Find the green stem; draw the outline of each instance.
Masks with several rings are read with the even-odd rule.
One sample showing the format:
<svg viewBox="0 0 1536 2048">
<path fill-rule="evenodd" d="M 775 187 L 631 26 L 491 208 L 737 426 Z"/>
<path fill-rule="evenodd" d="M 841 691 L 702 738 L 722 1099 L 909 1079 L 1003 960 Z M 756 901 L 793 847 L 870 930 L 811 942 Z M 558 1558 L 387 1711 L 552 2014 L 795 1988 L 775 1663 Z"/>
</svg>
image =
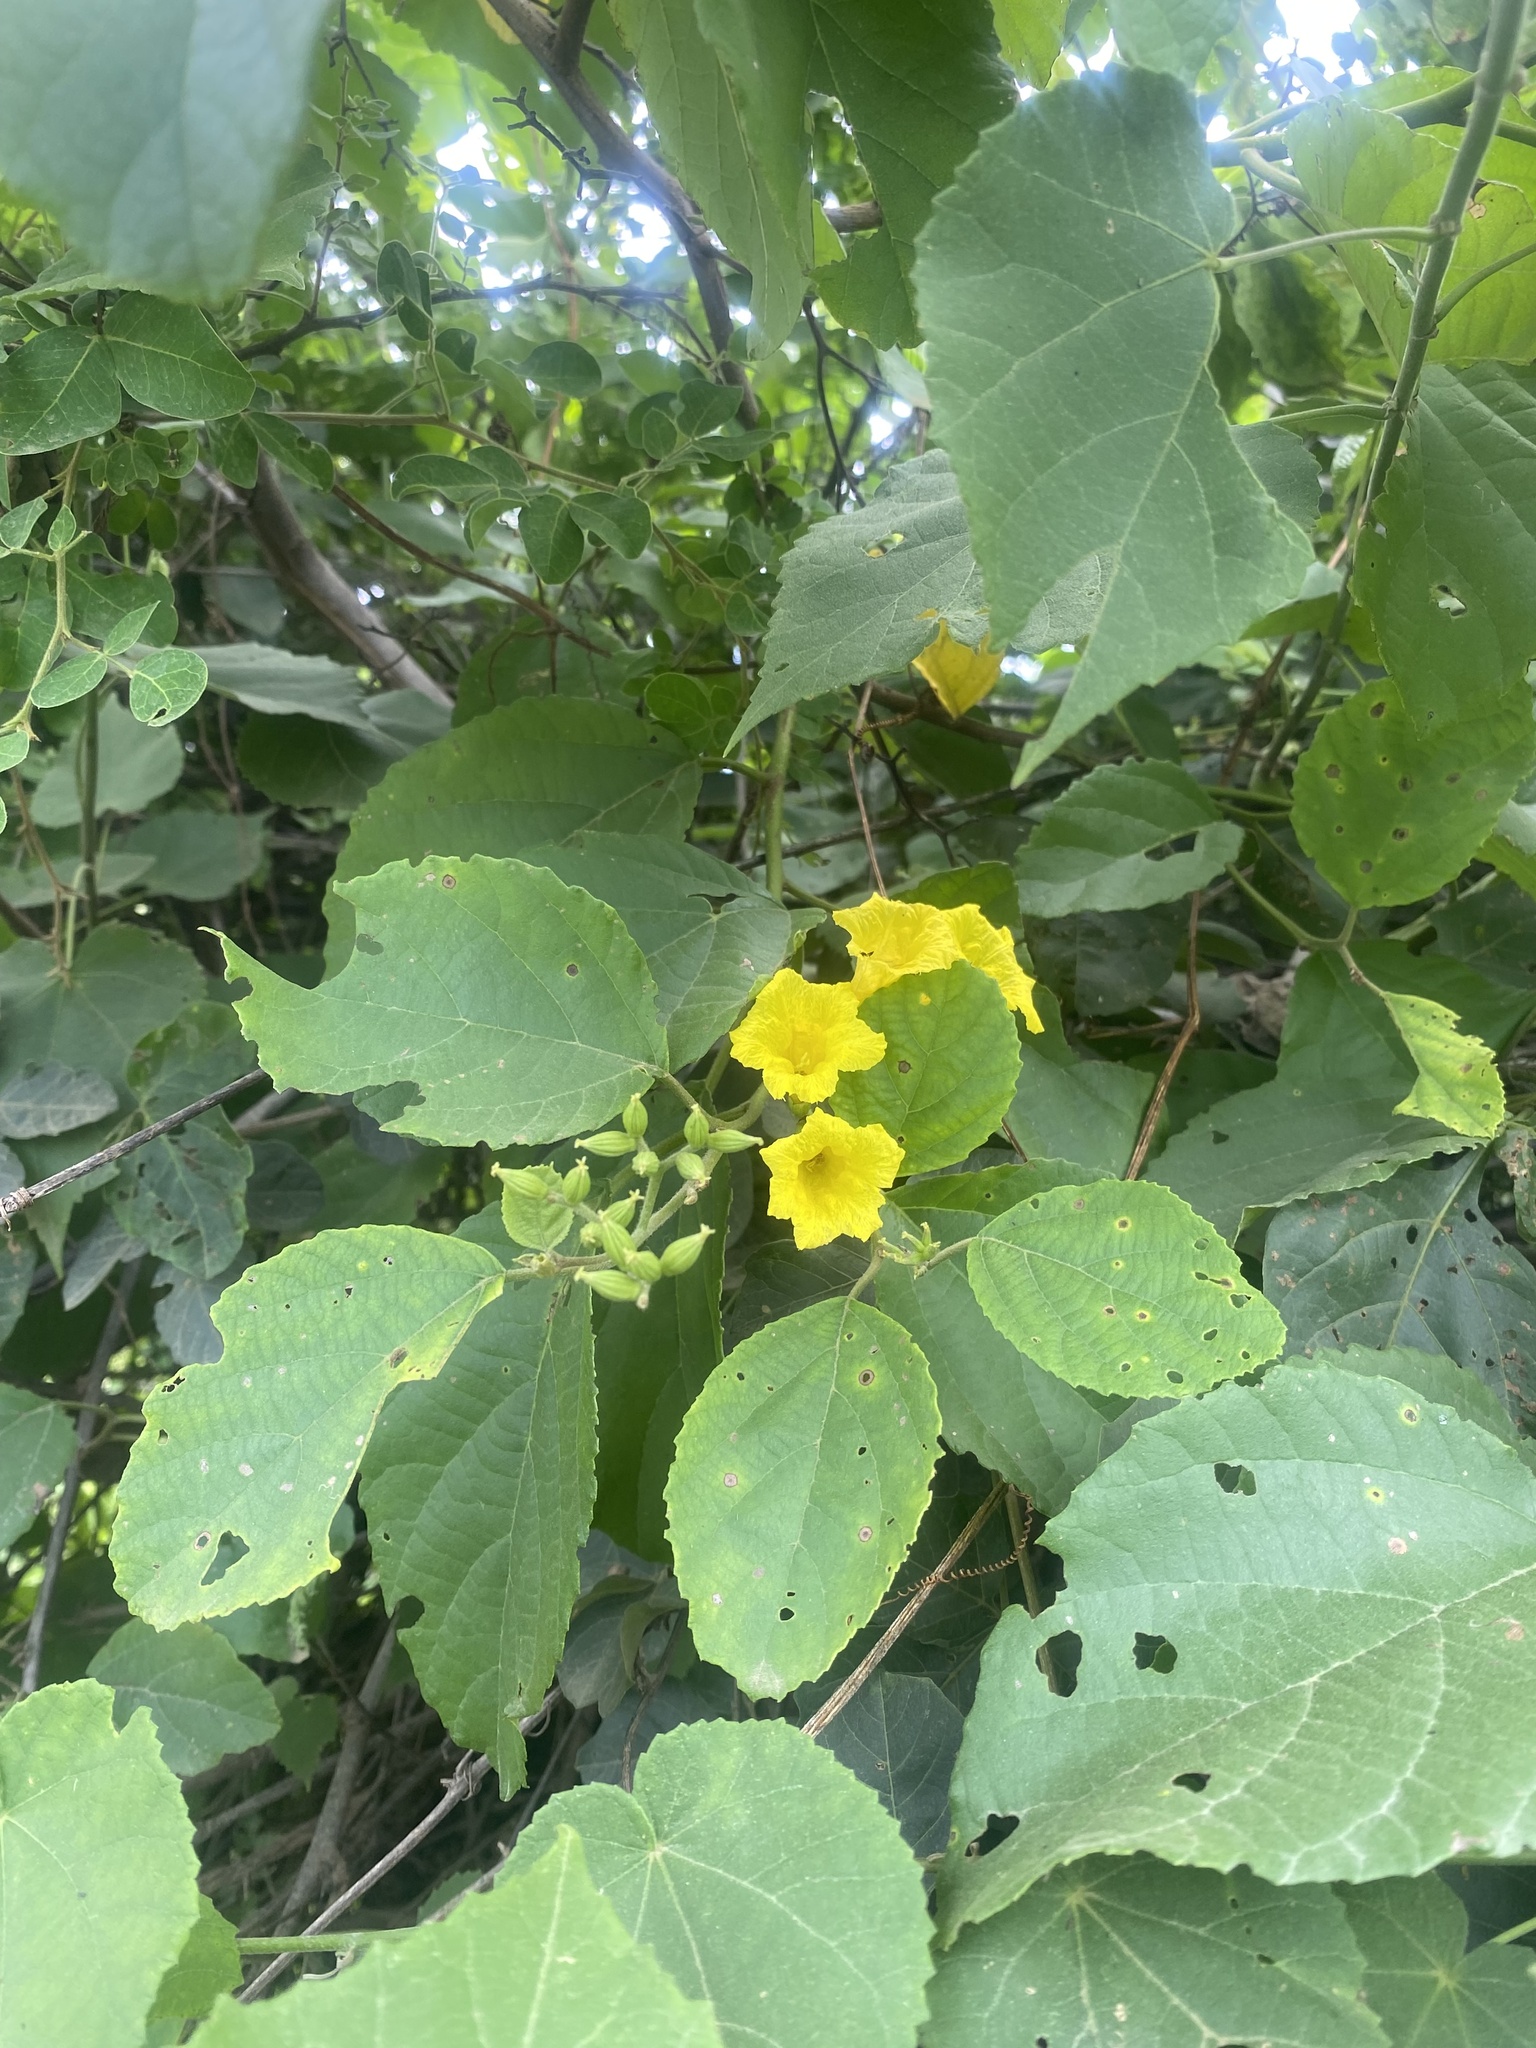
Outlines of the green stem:
<svg viewBox="0 0 1536 2048">
<path fill-rule="evenodd" d="M 415 1927 L 361 1929 L 335 1934 L 277 1936 L 267 1937 L 237 1937 L 236 1944 L 239 1954 L 252 1956 L 281 1954 L 342 1953 L 376 1942 L 395 1940 L 418 1932 Z"/>
<path fill-rule="evenodd" d="M 1228 875 L 1254 904 L 1291 936 L 1295 943 L 1311 951 L 1331 950 L 1336 941 L 1307 931 L 1293 920 L 1244 877 L 1236 867 L 1229 864 L 1226 870 Z"/>
<path fill-rule="evenodd" d="M 1536 1932 L 1536 1915 L 1489 1938 L 1491 1945 L 1505 1945 L 1518 1941 L 1528 1934 Z"/>
<path fill-rule="evenodd" d="M 99 915 L 97 875 L 99 835 L 96 811 L 99 770 L 99 691 L 92 691 L 87 701 L 79 739 L 76 770 L 81 814 L 80 827 L 80 870 L 75 886 L 84 894 L 87 928 L 94 926 Z"/>
<path fill-rule="evenodd" d="M 1305 200 L 1307 196 L 1305 188 L 1298 179 L 1269 162 L 1254 148 L 1245 148 L 1240 152 L 1239 163 L 1252 177 L 1292 197 Z"/>
<path fill-rule="evenodd" d="M 1348 228 L 1286 241 L 1214 260 L 1212 267 L 1224 273 L 1242 265 L 1270 261 L 1298 252 L 1343 242 L 1406 240 L 1412 242 L 1434 243 L 1441 239 L 1444 231 L 1433 226 L 1389 226 Z"/>
<path fill-rule="evenodd" d="M 1500 272 L 1536 253 L 1536 242 L 1530 242 L 1471 273 L 1459 285 L 1440 300 L 1436 310 L 1437 320 L 1443 321 L 1465 297 L 1477 287 Z"/>
<path fill-rule="evenodd" d="M 864 1271 L 855 1281 L 848 1291 L 847 1299 L 850 1303 L 860 1298 L 870 1282 L 875 1276 L 884 1260 L 885 1254 L 877 1245 Z"/>
<path fill-rule="evenodd" d="M 765 792 L 765 887 L 775 899 L 782 902 L 784 894 L 783 851 L 784 801 L 797 708 L 792 704 L 778 714 Z"/>
</svg>

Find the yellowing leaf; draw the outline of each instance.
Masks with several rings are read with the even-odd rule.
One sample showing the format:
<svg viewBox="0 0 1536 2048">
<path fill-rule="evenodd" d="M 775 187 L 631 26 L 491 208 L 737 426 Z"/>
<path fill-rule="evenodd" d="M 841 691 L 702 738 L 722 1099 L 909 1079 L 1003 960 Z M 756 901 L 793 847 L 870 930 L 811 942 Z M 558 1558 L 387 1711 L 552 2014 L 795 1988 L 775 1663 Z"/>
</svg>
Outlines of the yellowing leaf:
<svg viewBox="0 0 1536 2048">
<path fill-rule="evenodd" d="M 1467 1137 L 1490 1138 L 1499 1128 L 1505 1113 L 1504 1093 L 1491 1050 L 1481 1040 L 1457 1030 L 1457 1013 L 1427 998 L 1382 991 L 1383 999 L 1420 1074 L 1411 1093 L 1395 1106 L 1395 1114 L 1431 1117 Z"/>
<path fill-rule="evenodd" d="M 913 665 L 925 679 L 949 715 L 958 719 L 994 689 L 1002 669 L 1003 654 L 991 652 L 985 639 L 975 649 L 953 638 L 947 621 L 941 619 L 935 640 L 914 659 Z"/>
</svg>

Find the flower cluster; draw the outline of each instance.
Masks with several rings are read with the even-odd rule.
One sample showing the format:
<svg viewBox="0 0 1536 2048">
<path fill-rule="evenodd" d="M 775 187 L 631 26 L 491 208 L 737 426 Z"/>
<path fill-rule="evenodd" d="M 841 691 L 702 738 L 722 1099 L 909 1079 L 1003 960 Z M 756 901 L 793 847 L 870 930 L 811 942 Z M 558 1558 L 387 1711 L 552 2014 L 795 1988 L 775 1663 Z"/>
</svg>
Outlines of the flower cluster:
<svg viewBox="0 0 1536 2048">
<path fill-rule="evenodd" d="M 761 1071 L 767 1092 L 799 1106 L 818 1104 L 834 1093 L 840 1073 L 869 1070 L 886 1055 L 886 1039 L 858 1015 L 865 998 L 907 975 L 936 971 L 965 960 L 993 979 L 1032 1033 L 1043 1029 L 1033 998 L 1034 982 L 1020 968 L 1009 936 L 969 903 L 951 909 L 873 897 L 861 905 L 833 913 L 847 937 L 855 973 L 849 983 L 811 983 L 789 968 L 781 970 L 766 984 L 730 1040 L 737 1061 Z M 792 1222 L 797 1248 L 813 1249 L 842 1234 L 867 1239 L 878 1228 L 881 1199 L 900 1171 L 903 1147 L 881 1125 L 856 1126 L 814 1107 L 800 1130 L 763 1149 L 771 1177 L 769 1215 Z"/>
</svg>

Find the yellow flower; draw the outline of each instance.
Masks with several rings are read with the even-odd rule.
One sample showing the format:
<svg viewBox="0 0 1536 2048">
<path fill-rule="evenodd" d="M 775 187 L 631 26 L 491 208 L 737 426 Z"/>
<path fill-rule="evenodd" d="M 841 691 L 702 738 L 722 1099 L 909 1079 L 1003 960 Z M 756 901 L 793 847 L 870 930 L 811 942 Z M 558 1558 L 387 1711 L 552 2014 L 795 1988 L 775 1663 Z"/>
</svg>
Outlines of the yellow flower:
<svg viewBox="0 0 1536 2048">
<path fill-rule="evenodd" d="M 797 1249 L 812 1249 L 844 1234 L 867 1240 L 879 1228 L 881 1199 L 900 1171 L 903 1147 L 878 1124 L 858 1127 L 816 1108 L 800 1131 L 764 1148 L 762 1155 L 771 1173 L 768 1215 L 791 1221 Z"/>
<path fill-rule="evenodd" d="M 834 913 L 834 919 L 846 932 L 856 968 L 851 986 L 857 1002 L 905 975 L 943 969 L 960 958 L 960 947 L 943 913 L 933 906 L 872 897 L 862 905 Z"/>
<path fill-rule="evenodd" d="M 1010 1007 L 1022 1014 L 1031 1033 L 1041 1032 L 1044 1028 L 1033 999 L 1034 981 L 1020 967 L 1008 932 L 991 924 L 974 904 L 964 904 L 943 912 L 963 958 L 996 981 Z"/>
<path fill-rule="evenodd" d="M 773 1096 L 805 1102 L 820 1101 L 832 1093 L 840 1072 L 866 1070 L 883 1059 L 887 1041 L 857 1016 L 858 1000 L 850 983 L 812 984 L 790 969 L 780 969 L 766 985 L 730 1039 L 734 1056 L 744 1065 L 762 1070 L 764 1085 Z"/>
<path fill-rule="evenodd" d="M 952 718 L 958 718 L 987 696 L 997 683 L 1001 671 L 1003 655 L 991 652 L 985 639 L 974 649 L 952 637 L 947 621 L 941 621 L 935 639 L 912 662 Z"/>
</svg>

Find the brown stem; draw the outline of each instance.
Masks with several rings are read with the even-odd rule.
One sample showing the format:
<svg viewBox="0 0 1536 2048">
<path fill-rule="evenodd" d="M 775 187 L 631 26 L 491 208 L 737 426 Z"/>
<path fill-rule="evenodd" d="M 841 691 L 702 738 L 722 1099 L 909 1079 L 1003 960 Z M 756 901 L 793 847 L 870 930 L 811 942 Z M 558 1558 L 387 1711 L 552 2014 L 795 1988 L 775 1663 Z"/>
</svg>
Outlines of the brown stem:
<svg viewBox="0 0 1536 2048">
<path fill-rule="evenodd" d="M 1146 1161 L 1171 1084 L 1184 1053 L 1198 1031 L 1200 1023 L 1200 1007 L 1198 983 L 1198 933 L 1201 893 L 1197 891 L 1192 895 L 1188 926 L 1186 984 L 1188 1013 L 1154 1087 L 1124 1178 L 1129 1181 L 1137 1179 Z"/>
</svg>

